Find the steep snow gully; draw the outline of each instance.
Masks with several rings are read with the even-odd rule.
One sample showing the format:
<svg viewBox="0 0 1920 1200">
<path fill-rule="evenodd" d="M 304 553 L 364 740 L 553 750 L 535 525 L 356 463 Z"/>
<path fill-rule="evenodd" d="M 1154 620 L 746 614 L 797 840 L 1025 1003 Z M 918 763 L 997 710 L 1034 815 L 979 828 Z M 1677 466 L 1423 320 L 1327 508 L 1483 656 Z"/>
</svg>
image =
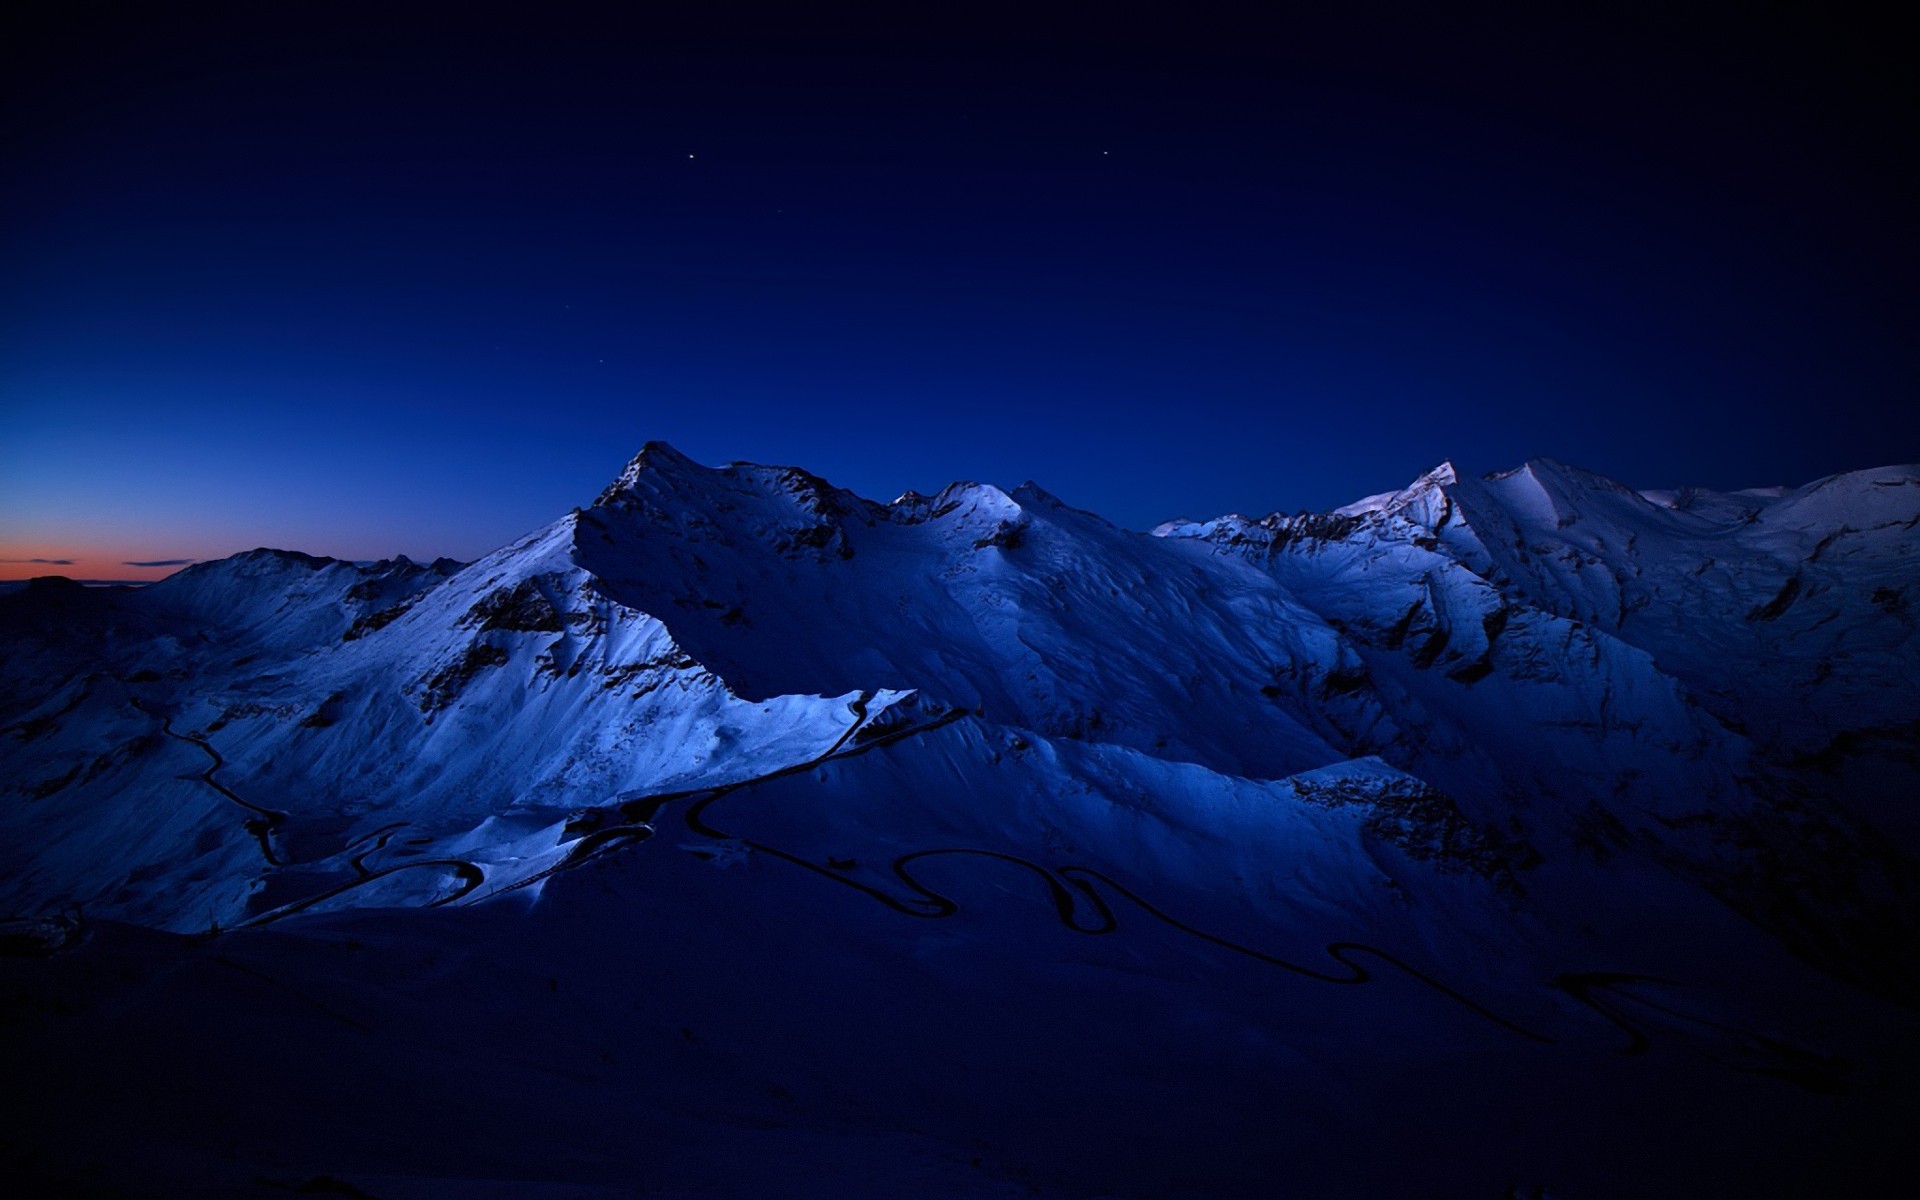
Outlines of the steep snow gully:
<svg viewBox="0 0 1920 1200">
<path fill-rule="evenodd" d="M 704 467 L 654 442 L 594 502 L 472 564 L 347 563 L 267 549 L 198 566 L 139 592 L 42 580 L 0 593 L 0 743 L 6 758 L 0 873 L 0 1047 L 37 1102 L 4 1132 L 7 1169 L 44 1191 L 96 1195 L 552 1195 L 1087 1196 L 1802 1194 L 1913 1167 L 1906 1133 L 1920 1117 L 1920 788 L 1920 468 L 1880 467 L 1785 490 L 1643 492 L 1546 460 L 1476 481 L 1449 466 L 1340 510 L 1119 529 L 1038 489 L 962 484 L 880 505 L 791 467 Z"/>
</svg>

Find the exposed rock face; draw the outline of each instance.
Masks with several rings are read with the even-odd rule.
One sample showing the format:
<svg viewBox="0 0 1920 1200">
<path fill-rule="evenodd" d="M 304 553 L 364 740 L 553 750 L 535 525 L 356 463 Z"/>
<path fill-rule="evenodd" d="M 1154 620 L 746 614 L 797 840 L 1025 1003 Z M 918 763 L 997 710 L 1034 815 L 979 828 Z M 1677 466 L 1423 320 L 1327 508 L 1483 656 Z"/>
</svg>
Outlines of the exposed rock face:
<svg viewBox="0 0 1920 1200">
<path fill-rule="evenodd" d="M 0 595 L 0 911 L 30 919 L 6 935 L 21 955 L 84 954 L 79 913 L 183 934 L 269 925 L 302 946 L 340 920 L 411 947 L 476 927 L 507 939 L 505 977 L 559 978 L 582 959 L 652 945 L 662 955 L 734 947 L 812 994 L 904 996 L 927 1011 L 1047 1012 L 1053 1040 L 1002 1030 L 1021 1051 L 974 1050 L 1016 1075 L 1028 1060 L 1121 1087 L 1187 1077 L 1108 1035 L 1074 1046 L 1086 998 L 1192 1013 L 1209 1055 L 1252 1080 L 1376 1053 L 1341 1001 L 1248 1001 L 1247 963 L 1317 987 L 1391 978 L 1458 1009 L 1449 1017 L 1413 1007 L 1395 1027 L 1402 1046 L 1445 1047 L 1464 1034 L 1449 1020 L 1520 1044 L 1582 1045 L 1601 1033 L 1690 1038 L 1704 1054 L 1818 1091 L 1845 1074 L 1774 1036 L 1739 1031 L 1828 1004 L 1920 1001 L 1920 468 L 1850 473 L 1795 490 L 1641 493 L 1551 462 L 1466 479 L 1453 466 L 1333 512 L 1175 522 L 1128 532 L 1027 485 L 951 487 L 872 503 L 795 468 L 706 467 L 654 442 L 590 505 L 467 566 L 399 559 L 363 566 L 273 550 L 200 564 L 142 592 L 38 582 Z M 582 1013 L 654 1004 L 745 1014 L 792 1037 L 728 1058 L 725 1074 L 765 1060 L 789 1084 L 836 1075 L 808 1050 L 811 1028 L 786 1029 L 778 990 L 714 983 L 668 962 L 649 981 L 603 978 Z M 1714 990 L 1722 963 L 1792 1002 L 1786 1016 Z M 1189 1093 L 1196 1128 L 1226 1128 L 1246 1106 Z M 653 1081 L 710 1068 L 649 1058 Z M 739 1127 L 782 1128 L 790 1113 L 741 1114 Z"/>
</svg>

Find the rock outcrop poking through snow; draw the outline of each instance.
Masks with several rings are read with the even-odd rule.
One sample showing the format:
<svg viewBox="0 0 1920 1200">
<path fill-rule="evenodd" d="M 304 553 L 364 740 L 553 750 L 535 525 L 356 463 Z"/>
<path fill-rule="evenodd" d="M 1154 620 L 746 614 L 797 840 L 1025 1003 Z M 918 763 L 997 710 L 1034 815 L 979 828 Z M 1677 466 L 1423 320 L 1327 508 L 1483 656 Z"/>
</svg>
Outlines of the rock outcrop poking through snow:
<svg viewBox="0 0 1920 1200">
<path fill-rule="evenodd" d="M 639 1111 L 661 1145 L 709 1145 L 716 1129 L 793 1131 L 725 1168 L 739 1195 L 784 1190 L 750 1165 L 800 1152 L 844 1194 L 899 1194 L 932 1169 L 938 1194 L 1072 1194 L 1278 1195 L 1325 1138 L 1339 1150 L 1309 1192 L 1425 1192 L 1401 1169 L 1336 1184 L 1374 1149 L 1324 1102 L 1357 1089 L 1356 1113 L 1396 1101 L 1400 1067 L 1490 1080 L 1434 1140 L 1483 1165 L 1545 1077 L 1590 1111 L 1684 1111 L 1750 1148 L 1749 1119 L 1819 1119 L 1686 1081 L 1669 1092 L 1585 1068 L 1664 1041 L 1701 1052 L 1663 1061 L 1784 1080 L 1825 1097 L 1848 1087 L 1844 1058 L 1777 1032 L 1816 1011 L 1853 1033 L 1896 1028 L 1888 1006 L 1920 1000 L 1915 780 L 1920 779 L 1920 468 L 1871 469 L 1788 490 L 1641 492 L 1551 461 L 1476 480 L 1448 465 L 1339 510 L 1119 529 L 1040 490 L 965 483 L 876 504 L 794 468 L 702 465 L 652 442 L 595 501 L 471 564 L 349 563 L 266 549 L 196 566 L 141 592 L 43 582 L 0 595 L 0 941 L 87 986 L 149 970 L 112 922 L 222 938 L 169 941 L 185 964 L 134 1003 L 93 1007 L 28 987 L 18 1012 L 65 1013 L 13 1057 L 118 1043 L 118 1012 L 157 1013 L 163 1047 L 222 1046 L 246 1006 L 285 1002 L 308 1035 L 270 1057 L 307 1072 L 400 1061 L 428 1073 L 394 1095 L 455 1094 L 473 1081 L 395 1029 L 466 1048 L 525 1018 L 504 1066 L 531 1111 L 567 1112 L 564 1165 L 578 1157 L 577 1127 L 624 1146 Z M 186 1194 L 208 1194 L 246 1109 L 193 1100 L 219 1147 L 143 1149 Z M 1556 1158 L 1577 1174 L 1604 1158 L 1622 1195 L 1649 1180 L 1616 1159 L 1635 1139 L 1596 1135 L 1605 1152 Z M 880 1193 L 848 1175 L 836 1138 L 858 1138 L 886 1164 Z M 666 1190 L 708 1191 L 704 1165 L 667 1154 L 650 1165 Z M 555 1138 L 491 1123 L 485 1137 L 545 1155 Z M 452 1171 L 397 1157 L 394 1194 Z M 60 1114 L 115 1092 L 81 1070 Z M 1285 1156 L 1247 1114 L 1274 1112 L 1296 1133 Z M 72 1121 L 49 1115 L 38 1127 L 54 1163 Z M 798 1132 L 824 1112 L 852 1133 Z M 1021 1130 L 1086 1125 L 1045 1145 Z M 338 946 L 375 948 L 343 972 Z"/>
</svg>

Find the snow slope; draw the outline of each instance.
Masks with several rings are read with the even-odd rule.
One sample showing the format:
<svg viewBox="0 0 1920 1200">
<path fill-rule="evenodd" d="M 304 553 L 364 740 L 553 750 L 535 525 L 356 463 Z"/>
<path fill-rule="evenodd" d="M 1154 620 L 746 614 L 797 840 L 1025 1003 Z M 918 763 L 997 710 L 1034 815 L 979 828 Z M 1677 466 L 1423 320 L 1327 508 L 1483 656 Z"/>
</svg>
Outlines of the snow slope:
<svg viewBox="0 0 1920 1200">
<path fill-rule="evenodd" d="M 8 1070 L 36 1083 L 40 1111 L 7 1134 L 11 1166 L 30 1180 L 100 1194 L 244 1195 L 343 1186 L 371 1195 L 1023 1195 L 1524 1194 L 1783 1194 L 1834 1177 L 1835 1146 L 1864 1173 L 1883 1166 L 1914 1103 L 1916 689 L 1920 468 L 1866 470 L 1786 491 L 1642 493 L 1550 461 L 1474 481 L 1448 467 L 1335 512 L 1174 523 L 1134 534 L 1028 486 L 962 484 L 880 505 L 793 468 L 702 466 L 654 442 L 594 502 L 472 564 L 351 564 L 268 550 L 197 566 L 140 592 L 40 582 L 0 597 L 3 870 Z M 182 1094 L 131 1080 L 204 1079 Z"/>
</svg>

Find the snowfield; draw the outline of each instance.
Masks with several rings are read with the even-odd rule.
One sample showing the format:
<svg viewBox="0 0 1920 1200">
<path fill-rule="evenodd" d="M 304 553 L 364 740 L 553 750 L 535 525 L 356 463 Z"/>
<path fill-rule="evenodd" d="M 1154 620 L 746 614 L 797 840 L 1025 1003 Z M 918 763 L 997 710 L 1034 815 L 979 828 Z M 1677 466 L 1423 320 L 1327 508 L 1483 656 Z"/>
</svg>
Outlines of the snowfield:
<svg viewBox="0 0 1920 1200">
<path fill-rule="evenodd" d="M 141 591 L 41 580 L 0 593 L 0 833 L 0 1054 L 22 1100 L 3 1137 L 8 1169 L 39 1195 L 1055 1197 L 1809 1195 L 1913 1170 L 1920 1059 L 1920 466 L 1863 470 L 1787 490 L 1641 492 L 1548 460 L 1477 480 L 1447 466 L 1338 510 L 1119 529 L 1040 490 L 965 483 L 881 505 L 793 468 L 700 465 L 654 442 L 592 503 L 474 563 L 348 563 L 265 549 L 193 567 Z"/>
</svg>

